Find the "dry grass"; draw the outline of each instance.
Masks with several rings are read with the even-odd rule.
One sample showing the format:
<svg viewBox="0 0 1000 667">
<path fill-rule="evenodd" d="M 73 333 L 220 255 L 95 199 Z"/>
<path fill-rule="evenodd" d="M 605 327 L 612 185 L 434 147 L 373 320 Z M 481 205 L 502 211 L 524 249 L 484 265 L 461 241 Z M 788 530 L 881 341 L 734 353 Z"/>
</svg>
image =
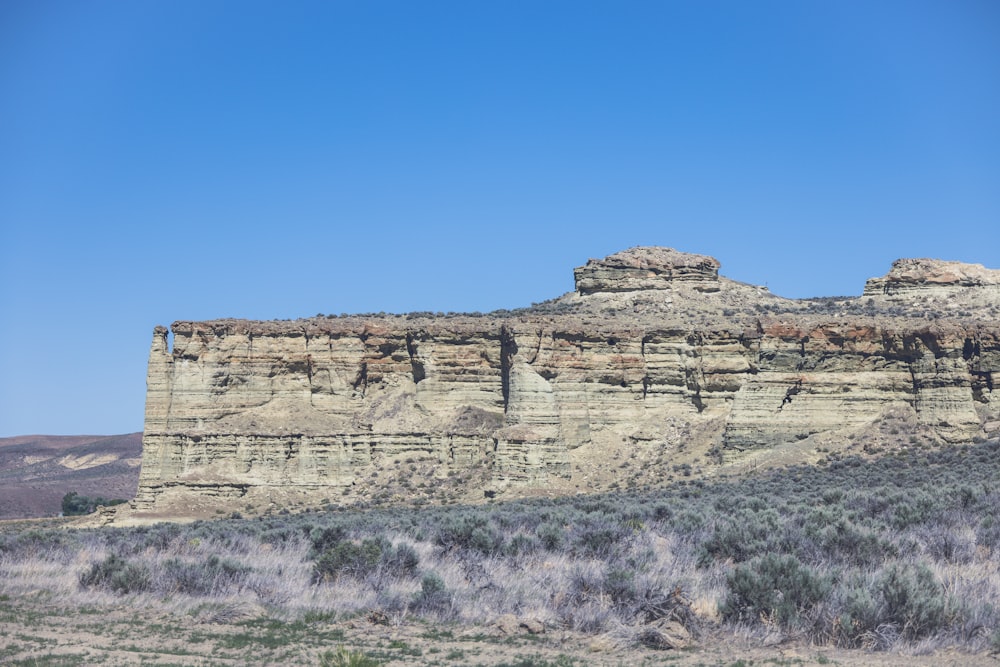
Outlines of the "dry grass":
<svg viewBox="0 0 1000 667">
<path fill-rule="evenodd" d="M 61 610 L 130 609 L 190 620 L 195 626 L 279 622 L 293 641 L 305 641 L 308 624 L 353 624 L 397 633 L 428 625 L 479 633 L 508 616 L 525 625 L 593 640 L 616 650 L 638 650 L 664 640 L 728 642 L 749 647 L 785 642 L 919 655 L 951 649 L 982 656 L 1000 646 L 1000 502 L 1000 442 L 971 447 L 895 456 L 881 461 L 836 461 L 827 471 L 801 468 L 712 485 L 697 481 L 663 491 L 500 504 L 492 507 L 354 512 L 322 512 L 176 525 L 70 531 L 23 526 L 0 532 L 0 596 L 9 601 Z M 811 599 L 796 573 L 815 580 L 823 598 Z M 394 557 L 411 550 L 415 564 L 406 568 Z M 738 596 L 737 572 L 743 572 L 744 598 Z M 768 565 L 768 554 L 784 554 L 785 560 Z M 319 576 L 320 557 L 329 567 Z"/>
</svg>

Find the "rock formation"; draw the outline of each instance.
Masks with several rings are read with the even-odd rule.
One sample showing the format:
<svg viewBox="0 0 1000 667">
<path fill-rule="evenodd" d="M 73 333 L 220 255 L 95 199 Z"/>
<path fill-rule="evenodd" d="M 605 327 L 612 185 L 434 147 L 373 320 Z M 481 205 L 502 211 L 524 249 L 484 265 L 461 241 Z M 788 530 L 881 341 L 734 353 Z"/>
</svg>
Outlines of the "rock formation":
<svg viewBox="0 0 1000 667">
<path fill-rule="evenodd" d="M 922 258 L 896 260 L 885 277 L 868 279 L 865 286 L 864 296 L 875 296 L 880 295 L 902 297 L 911 297 L 917 295 L 940 295 L 945 296 L 964 293 L 968 287 L 979 288 L 980 295 L 986 295 L 995 299 L 1000 298 L 1000 270 L 985 269 L 982 265 Z"/>
<path fill-rule="evenodd" d="M 394 480 L 421 474 L 431 489 L 460 478 L 466 499 L 499 493 L 576 492 L 614 488 L 632 461 L 633 479 L 656 483 L 681 465 L 708 474 L 767 452 L 812 452 L 851 445 L 892 416 L 913 442 L 958 443 L 985 435 L 984 424 L 997 424 L 1000 405 L 994 383 L 1000 368 L 1000 272 L 952 262 L 898 260 L 885 278 L 869 280 L 862 298 L 789 300 L 720 276 L 718 260 L 664 248 L 633 248 L 575 269 L 577 291 L 531 308 L 483 315 L 434 316 L 429 314 L 316 318 L 287 322 L 228 320 L 174 323 L 172 349 L 166 327 L 155 328 L 150 356 L 142 467 L 136 509 L 141 512 L 235 498 L 288 502 L 293 498 L 365 497 Z M 928 312 L 927 294 L 949 297 Z"/>
<path fill-rule="evenodd" d="M 622 292 L 661 289 L 669 289 L 683 281 L 699 291 L 714 292 L 719 290 L 718 271 L 721 265 L 715 258 L 679 252 L 670 248 L 634 248 L 614 254 L 602 260 L 590 260 L 585 266 L 576 268 L 574 273 L 577 292 L 583 295 L 605 292 Z"/>
</svg>

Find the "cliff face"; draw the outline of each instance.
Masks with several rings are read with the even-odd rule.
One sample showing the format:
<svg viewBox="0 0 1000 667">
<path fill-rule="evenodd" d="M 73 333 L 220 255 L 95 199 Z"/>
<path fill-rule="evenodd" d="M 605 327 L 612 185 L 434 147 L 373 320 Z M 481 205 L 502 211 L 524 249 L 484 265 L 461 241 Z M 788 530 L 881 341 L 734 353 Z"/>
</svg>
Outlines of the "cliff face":
<svg viewBox="0 0 1000 667">
<path fill-rule="evenodd" d="M 717 260 L 663 248 L 634 248 L 576 269 L 577 291 L 527 310 L 482 316 L 410 316 L 318 318 L 289 322 L 214 321 L 174 323 L 172 350 L 165 327 L 156 327 L 150 355 L 142 469 L 136 507 L 141 510 L 230 498 L 290 499 L 339 494 L 362 497 L 392 479 L 424 474 L 431 487 L 453 478 L 470 480 L 462 488 L 467 498 L 507 491 L 567 492 L 605 488 L 626 479 L 616 469 L 637 460 L 632 480 L 656 482 L 677 464 L 696 463 L 704 474 L 762 452 L 848 445 L 892 414 L 912 438 L 941 443 L 966 442 L 995 427 L 1000 405 L 993 380 L 1000 377 L 1000 291 L 982 266 L 896 263 L 888 277 L 871 280 L 858 299 L 786 300 L 759 288 L 719 277 Z M 928 315 L 927 284 L 934 297 L 947 290 L 947 302 Z M 907 302 L 902 284 L 918 296 Z"/>
</svg>

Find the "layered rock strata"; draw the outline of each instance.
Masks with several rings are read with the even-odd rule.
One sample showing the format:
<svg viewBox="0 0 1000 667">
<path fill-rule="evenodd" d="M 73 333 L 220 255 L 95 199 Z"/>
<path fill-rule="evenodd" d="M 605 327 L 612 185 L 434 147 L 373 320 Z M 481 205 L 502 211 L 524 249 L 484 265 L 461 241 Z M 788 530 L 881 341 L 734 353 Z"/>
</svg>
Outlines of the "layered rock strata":
<svg viewBox="0 0 1000 667">
<path fill-rule="evenodd" d="M 869 279 L 864 287 L 864 296 L 886 296 L 906 299 L 916 296 L 945 296 L 958 295 L 973 296 L 977 294 L 1000 299 L 1000 270 L 985 269 L 982 265 L 923 258 L 915 259 L 899 259 L 894 262 L 888 274 L 882 277 Z M 966 288 L 979 288 L 970 293 Z"/>
<path fill-rule="evenodd" d="M 679 252 L 671 248 L 648 248 L 633 248 L 610 256 L 602 260 L 589 260 L 585 266 L 576 268 L 574 272 L 576 288 L 580 294 L 586 295 L 602 292 L 622 292 L 670 289 L 678 283 L 686 283 L 699 291 L 714 292 L 719 290 L 718 271 L 721 264 L 713 257 Z"/>
<path fill-rule="evenodd" d="M 668 458 L 685 449 L 715 452 L 712 466 L 823 434 L 849 434 L 901 408 L 939 442 L 963 442 L 984 434 L 982 423 L 995 423 L 1000 407 L 993 379 L 1000 379 L 1000 303 L 986 270 L 966 265 L 897 262 L 882 282 L 869 281 L 865 292 L 902 293 L 890 284 L 933 285 L 951 290 L 953 306 L 967 296 L 977 312 L 944 320 L 927 317 L 924 304 L 910 311 L 897 299 L 884 308 L 876 298 L 791 300 L 719 276 L 717 260 L 664 248 L 634 248 L 576 269 L 577 291 L 529 309 L 483 316 L 358 316 L 279 322 L 228 320 L 174 323 L 172 347 L 166 327 L 155 328 L 149 362 L 143 454 L 137 509 L 154 511 L 164 497 L 241 497 L 250 491 L 289 490 L 325 494 L 415 457 L 433 462 L 440 476 L 477 470 L 491 494 L 508 489 L 598 490 L 609 478 L 582 471 L 614 465 L 614 457 L 655 448 Z"/>
</svg>

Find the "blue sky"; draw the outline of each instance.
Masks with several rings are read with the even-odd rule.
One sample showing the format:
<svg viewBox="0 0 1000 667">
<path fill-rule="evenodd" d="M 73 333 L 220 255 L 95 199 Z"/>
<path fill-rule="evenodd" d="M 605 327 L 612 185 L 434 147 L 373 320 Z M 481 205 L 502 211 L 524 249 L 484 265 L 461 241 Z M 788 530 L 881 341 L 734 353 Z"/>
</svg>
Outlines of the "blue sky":
<svg viewBox="0 0 1000 667">
<path fill-rule="evenodd" d="M 663 245 L 716 256 L 728 277 L 766 285 L 783 296 L 859 294 L 866 278 L 884 273 L 896 257 L 930 256 L 1000 266 L 1000 8 L 994 0 L 590 2 L 177 1 L 167 2 L 8 0 L 0 5 L 0 436 L 31 433 L 120 433 L 142 429 L 146 358 L 153 326 L 180 319 L 304 317 L 318 313 L 488 310 L 526 305 L 572 290 L 572 267 L 633 245 Z"/>
</svg>

